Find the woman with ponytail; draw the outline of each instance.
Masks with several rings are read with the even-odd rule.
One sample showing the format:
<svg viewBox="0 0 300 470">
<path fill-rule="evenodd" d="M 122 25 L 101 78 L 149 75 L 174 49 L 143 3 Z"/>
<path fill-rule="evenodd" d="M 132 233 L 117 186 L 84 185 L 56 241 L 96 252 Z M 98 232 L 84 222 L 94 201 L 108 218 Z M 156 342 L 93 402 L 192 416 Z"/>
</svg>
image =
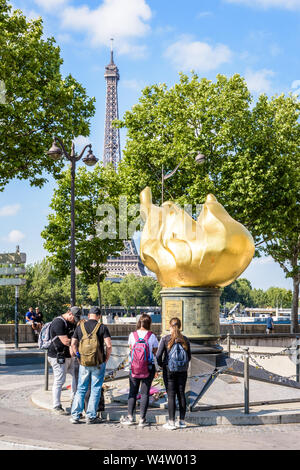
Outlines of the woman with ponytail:
<svg viewBox="0 0 300 470">
<path fill-rule="evenodd" d="M 188 339 L 180 333 L 181 323 L 180 319 L 175 317 L 170 320 L 170 334 L 163 337 L 160 342 L 156 357 L 158 365 L 163 368 L 163 377 L 168 397 L 168 406 L 169 420 L 163 427 L 167 429 L 172 430 L 186 427 L 185 420 L 186 409 L 185 388 L 187 380 L 187 371 L 189 362 L 191 358 L 190 344 Z M 179 403 L 179 419 L 175 424 L 176 400 L 176 395 Z"/>
</svg>

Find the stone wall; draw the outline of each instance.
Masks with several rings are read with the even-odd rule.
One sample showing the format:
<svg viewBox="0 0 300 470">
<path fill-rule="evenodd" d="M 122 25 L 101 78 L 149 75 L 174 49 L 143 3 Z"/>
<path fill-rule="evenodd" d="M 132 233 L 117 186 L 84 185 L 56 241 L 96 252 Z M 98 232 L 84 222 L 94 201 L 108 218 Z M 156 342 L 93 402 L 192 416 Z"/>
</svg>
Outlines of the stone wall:
<svg viewBox="0 0 300 470">
<path fill-rule="evenodd" d="M 131 332 L 135 330 L 135 324 L 110 324 L 106 326 L 108 326 L 111 336 L 116 337 L 127 337 Z M 6 343 L 14 343 L 15 328 L 14 324 L 0 324 L 0 341 L 4 341 Z M 20 324 L 19 327 L 19 343 L 31 343 L 35 341 L 34 333 L 30 325 Z M 161 331 L 161 324 L 152 324 L 152 330 L 155 334 L 159 336 Z"/>
<path fill-rule="evenodd" d="M 4 341 L 6 343 L 14 343 L 15 341 L 15 325 L 13 324 L 0 324 L 0 341 Z M 31 343 L 35 341 L 35 335 L 31 326 L 30 325 L 20 324 L 18 329 L 19 337 L 19 343 Z"/>
<path fill-rule="evenodd" d="M 292 337 L 289 333 L 290 329 L 290 325 L 275 325 L 275 333 L 281 335 L 277 337 L 273 335 L 267 338 L 260 337 L 261 335 L 265 335 L 265 325 L 221 325 L 221 334 L 223 339 L 229 333 L 235 337 L 235 341 L 239 344 L 258 345 L 267 345 L 280 347 L 285 344 L 285 338 Z M 135 330 L 135 324 L 109 324 L 108 327 L 112 337 L 127 337 L 131 332 Z M 0 324 L 0 340 L 6 343 L 14 343 L 14 324 Z M 30 343 L 34 342 L 34 334 L 32 329 L 29 325 L 19 324 L 19 343 Z M 161 324 L 152 323 L 152 331 L 159 337 L 161 333 Z"/>
</svg>

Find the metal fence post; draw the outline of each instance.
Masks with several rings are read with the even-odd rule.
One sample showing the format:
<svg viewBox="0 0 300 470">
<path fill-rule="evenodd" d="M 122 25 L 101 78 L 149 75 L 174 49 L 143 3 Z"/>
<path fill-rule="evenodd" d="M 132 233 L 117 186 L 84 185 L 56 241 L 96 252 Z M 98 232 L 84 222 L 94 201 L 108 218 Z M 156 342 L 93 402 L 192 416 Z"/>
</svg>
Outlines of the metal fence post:
<svg viewBox="0 0 300 470">
<path fill-rule="evenodd" d="M 19 286 L 15 286 L 15 349 L 18 349 L 19 347 Z"/>
<path fill-rule="evenodd" d="M 44 365 L 45 383 L 45 391 L 48 391 L 49 383 L 49 369 L 48 356 L 48 352 L 49 351 L 45 350 L 45 361 Z"/>
<path fill-rule="evenodd" d="M 230 333 L 227 333 L 227 351 L 228 357 L 230 357 L 231 349 L 231 342 Z"/>
<path fill-rule="evenodd" d="M 249 347 L 245 347 L 244 364 L 244 412 L 245 414 L 249 414 Z"/>
<path fill-rule="evenodd" d="M 299 336 L 296 336 L 296 381 L 299 382 L 300 382 L 300 359 L 299 355 L 300 351 Z"/>
</svg>

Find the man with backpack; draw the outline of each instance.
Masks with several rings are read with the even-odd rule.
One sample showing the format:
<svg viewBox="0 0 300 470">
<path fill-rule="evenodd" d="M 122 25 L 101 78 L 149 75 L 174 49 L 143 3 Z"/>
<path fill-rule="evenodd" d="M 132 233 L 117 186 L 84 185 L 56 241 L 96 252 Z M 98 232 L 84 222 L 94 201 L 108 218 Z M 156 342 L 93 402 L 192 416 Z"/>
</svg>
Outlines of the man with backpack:
<svg viewBox="0 0 300 470">
<path fill-rule="evenodd" d="M 147 425 L 146 419 L 146 415 L 149 403 L 149 394 L 151 386 L 155 373 L 154 355 L 156 354 L 158 343 L 156 336 L 150 331 L 151 325 L 151 317 L 144 313 L 139 319 L 137 325 L 137 330 L 129 335 L 128 343 L 130 350 L 130 370 L 129 383 L 130 387 L 128 401 L 128 417 L 121 420 L 121 424 L 128 426 L 135 424 L 134 419 L 134 415 L 137 397 L 140 387 L 141 398 L 139 427 L 143 427 Z"/>
<path fill-rule="evenodd" d="M 66 374 L 69 373 L 72 375 L 72 394 L 74 395 L 77 385 L 74 372 L 74 358 L 71 353 L 70 348 L 71 344 L 71 340 L 74 330 L 75 317 L 80 309 L 79 307 L 73 307 L 68 309 L 66 313 L 56 318 L 50 323 L 46 324 L 41 331 L 39 342 L 40 349 L 48 349 L 48 360 L 53 370 L 54 381 L 52 389 L 53 401 L 53 410 L 59 414 L 66 414 L 61 404 L 61 391 L 66 379 Z M 42 341 L 44 333 L 44 327 L 46 334 L 48 330 L 50 338 L 48 344 L 42 345 Z"/>
<path fill-rule="evenodd" d="M 91 391 L 86 412 L 86 424 L 94 424 L 100 422 L 97 416 L 98 407 L 101 395 L 101 390 L 104 379 L 106 366 L 112 350 L 111 336 L 107 327 L 99 321 L 101 317 L 101 311 L 99 307 L 92 307 L 89 312 L 88 317 L 88 321 L 82 322 L 77 326 L 72 339 L 72 348 L 74 353 L 77 357 L 80 364 L 77 391 L 74 398 L 71 413 L 71 423 L 75 424 L 79 423 L 84 407 L 84 401 L 90 385 L 91 385 Z"/>
</svg>

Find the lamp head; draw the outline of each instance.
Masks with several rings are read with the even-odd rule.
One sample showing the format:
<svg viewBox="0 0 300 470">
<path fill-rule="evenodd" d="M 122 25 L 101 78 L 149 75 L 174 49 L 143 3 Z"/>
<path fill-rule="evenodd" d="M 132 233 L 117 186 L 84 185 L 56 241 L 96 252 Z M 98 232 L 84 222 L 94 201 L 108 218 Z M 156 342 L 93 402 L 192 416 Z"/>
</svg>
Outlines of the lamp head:
<svg viewBox="0 0 300 470">
<path fill-rule="evenodd" d="M 62 153 L 63 153 L 61 148 L 57 145 L 56 139 L 54 138 L 52 145 L 52 147 L 47 151 L 47 155 L 49 155 L 53 160 L 57 161 L 62 158 Z"/>
<path fill-rule="evenodd" d="M 98 161 L 98 160 L 95 156 L 92 151 L 91 146 L 86 157 L 83 158 L 83 162 L 88 166 L 94 166 Z"/>
<path fill-rule="evenodd" d="M 197 154 L 195 158 L 195 162 L 198 164 L 201 164 L 205 162 L 205 155 L 204 155 L 200 153 L 198 154 Z"/>
</svg>

